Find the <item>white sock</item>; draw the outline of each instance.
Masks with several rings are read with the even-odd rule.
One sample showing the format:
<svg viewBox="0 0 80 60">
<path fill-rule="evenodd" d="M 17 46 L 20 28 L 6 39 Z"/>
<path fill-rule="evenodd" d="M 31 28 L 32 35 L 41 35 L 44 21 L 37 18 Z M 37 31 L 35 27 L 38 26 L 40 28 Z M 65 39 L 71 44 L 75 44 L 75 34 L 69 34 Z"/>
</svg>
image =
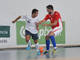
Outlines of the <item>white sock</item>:
<svg viewBox="0 0 80 60">
<path fill-rule="evenodd" d="M 31 41 L 29 39 L 28 44 L 28 46 L 32 47 L 31 46 Z"/>
<path fill-rule="evenodd" d="M 57 47 L 54 47 L 55 51 Z"/>
<path fill-rule="evenodd" d="M 36 43 L 35 46 L 37 50 L 38 52 L 39 50 L 39 43 Z"/>
</svg>

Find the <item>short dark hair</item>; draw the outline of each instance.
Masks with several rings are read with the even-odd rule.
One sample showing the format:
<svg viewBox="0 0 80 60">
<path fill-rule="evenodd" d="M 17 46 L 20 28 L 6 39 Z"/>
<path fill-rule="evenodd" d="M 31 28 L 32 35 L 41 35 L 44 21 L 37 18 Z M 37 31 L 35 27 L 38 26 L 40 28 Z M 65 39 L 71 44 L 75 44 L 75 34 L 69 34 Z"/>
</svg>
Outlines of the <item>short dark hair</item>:
<svg viewBox="0 0 80 60">
<path fill-rule="evenodd" d="M 47 5 L 46 8 L 54 10 L 53 5 Z"/>
<path fill-rule="evenodd" d="M 33 9 L 32 12 L 32 14 L 38 12 L 38 9 Z"/>
</svg>

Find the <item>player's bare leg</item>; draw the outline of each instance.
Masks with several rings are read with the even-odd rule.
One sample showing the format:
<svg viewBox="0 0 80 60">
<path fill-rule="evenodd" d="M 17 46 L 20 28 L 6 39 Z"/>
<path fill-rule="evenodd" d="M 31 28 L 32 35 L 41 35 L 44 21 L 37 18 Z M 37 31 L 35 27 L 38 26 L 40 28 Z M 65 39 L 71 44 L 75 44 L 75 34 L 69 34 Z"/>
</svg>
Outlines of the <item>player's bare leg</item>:
<svg viewBox="0 0 80 60">
<path fill-rule="evenodd" d="M 30 50 L 31 46 L 30 37 L 30 35 L 26 35 L 26 37 L 25 35 L 26 41 L 28 44 L 26 49 L 29 50 Z"/>
<path fill-rule="evenodd" d="M 39 45 L 38 40 L 34 40 L 35 45 L 37 52 L 38 55 L 40 55 Z"/>
<path fill-rule="evenodd" d="M 37 50 L 39 49 L 39 45 L 38 40 L 34 40 L 35 46 Z"/>
</svg>

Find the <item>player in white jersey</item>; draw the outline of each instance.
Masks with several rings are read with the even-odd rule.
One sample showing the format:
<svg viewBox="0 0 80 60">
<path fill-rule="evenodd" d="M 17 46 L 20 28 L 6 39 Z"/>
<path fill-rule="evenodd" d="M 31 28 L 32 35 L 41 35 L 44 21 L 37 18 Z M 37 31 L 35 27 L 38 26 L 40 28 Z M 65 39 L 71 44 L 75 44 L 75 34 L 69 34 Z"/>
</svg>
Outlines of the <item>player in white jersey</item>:
<svg viewBox="0 0 80 60">
<path fill-rule="evenodd" d="M 25 32 L 25 37 L 26 41 L 28 44 L 26 49 L 28 49 L 28 51 L 31 47 L 31 43 L 30 40 L 31 36 L 34 41 L 35 45 L 35 46 L 38 52 L 39 50 L 38 37 L 38 25 L 37 24 L 39 20 L 38 17 L 38 10 L 37 9 L 33 9 L 32 11 L 32 15 L 30 17 L 28 16 L 21 16 L 17 17 L 14 21 L 11 22 L 14 23 L 20 19 L 25 19 L 26 23 Z"/>
</svg>

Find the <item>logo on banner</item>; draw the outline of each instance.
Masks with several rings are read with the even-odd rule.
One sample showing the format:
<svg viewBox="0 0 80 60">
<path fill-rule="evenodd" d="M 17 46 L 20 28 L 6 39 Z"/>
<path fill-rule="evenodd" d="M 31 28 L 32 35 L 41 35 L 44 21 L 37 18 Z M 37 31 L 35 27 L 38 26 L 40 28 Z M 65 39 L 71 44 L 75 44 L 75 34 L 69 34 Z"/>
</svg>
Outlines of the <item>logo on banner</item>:
<svg viewBox="0 0 80 60">
<path fill-rule="evenodd" d="M 0 26 L 0 35 L 1 39 L 3 37 L 10 37 L 10 26 Z"/>
</svg>

